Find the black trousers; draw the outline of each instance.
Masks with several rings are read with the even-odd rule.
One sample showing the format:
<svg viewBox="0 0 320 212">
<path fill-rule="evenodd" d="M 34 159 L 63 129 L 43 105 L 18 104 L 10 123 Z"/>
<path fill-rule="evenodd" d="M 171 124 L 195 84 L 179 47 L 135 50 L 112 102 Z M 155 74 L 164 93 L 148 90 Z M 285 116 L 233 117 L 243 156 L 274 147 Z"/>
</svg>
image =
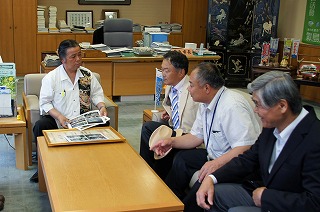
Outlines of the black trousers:
<svg viewBox="0 0 320 212">
<path fill-rule="evenodd" d="M 183 200 L 184 208 L 184 212 L 202 212 L 205 210 L 203 209 L 197 205 L 196 198 L 196 193 L 200 187 L 201 184 L 197 181 L 189 191 L 187 195 Z"/>
<path fill-rule="evenodd" d="M 167 176 L 165 182 L 168 186 L 175 194 L 182 201 L 186 195 L 186 193 L 189 189 L 189 183 L 193 175 L 196 171 L 200 170 L 203 165 L 207 162 L 207 153 L 206 149 L 202 149 L 197 149 L 182 150 L 177 153 L 174 158 L 172 167 Z"/>
<path fill-rule="evenodd" d="M 158 127 L 162 125 L 166 125 L 170 127 L 168 124 L 160 123 L 161 122 L 148 121 L 150 122 L 145 122 L 142 127 L 141 133 L 140 150 L 140 154 L 142 157 L 155 172 L 159 175 L 162 180 L 166 180 L 165 179 L 168 173 L 172 166 L 172 163 L 174 156 L 179 150 L 175 149 L 172 149 L 168 155 L 167 155 L 163 158 L 159 160 L 155 160 L 154 157 L 154 152 L 149 150 L 149 140 L 152 134 Z M 175 132 L 174 130 L 172 136 L 175 136 Z"/>
<path fill-rule="evenodd" d="M 52 116 L 48 115 L 44 115 L 46 116 L 42 116 L 35 124 L 33 128 L 33 132 L 36 144 L 37 142 L 37 137 L 42 136 L 43 136 L 43 130 L 58 129 L 58 127 L 55 120 Z"/>
</svg>

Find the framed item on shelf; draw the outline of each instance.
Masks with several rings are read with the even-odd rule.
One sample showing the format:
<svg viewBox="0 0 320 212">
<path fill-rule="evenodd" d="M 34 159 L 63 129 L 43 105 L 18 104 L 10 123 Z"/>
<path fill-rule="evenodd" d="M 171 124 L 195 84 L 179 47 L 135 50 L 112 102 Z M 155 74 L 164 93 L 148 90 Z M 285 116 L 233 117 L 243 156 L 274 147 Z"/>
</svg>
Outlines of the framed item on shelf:
<svg viewBox="0 0 320 212">
<path fill-rule="evenodd" d="M 80 26 L 88 28 L 92 28 L 93 26 L 93 11 L 91 10 L 66 10 L 66 15 L 67 25 L 69 25 L 71 27 L 76 26 Z"/>
<path fill-rule="evenodd" d="M 131 0 L 78 0 L 78 4 L 83 5 L 81 4 L 90 5 L 129 5 L 131 4 Z"/>
<path fill-rule="evenodd" d="M 105 9 L 103 10 L 102 11 L 102 19 L 111 19 L 118 18 L 120 17 L 119 12 L 119 10 Z"/>
</svg>

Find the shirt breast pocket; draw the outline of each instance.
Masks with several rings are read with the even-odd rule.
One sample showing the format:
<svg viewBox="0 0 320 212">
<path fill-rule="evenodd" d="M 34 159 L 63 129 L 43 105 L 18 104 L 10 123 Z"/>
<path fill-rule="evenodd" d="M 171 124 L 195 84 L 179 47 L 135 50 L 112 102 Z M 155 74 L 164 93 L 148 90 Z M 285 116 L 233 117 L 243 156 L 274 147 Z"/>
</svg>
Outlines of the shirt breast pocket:
<svg viewBox="0 0 320 212">
<path fill-rule="evenodd" d="M 209 148 L 211 148 L 215 153 L 215 151 L 219 152 L 224 149 L 224 143 L 226 143 L 222 141 L 224 141 L 224 136 L 222 132 L 221 131 L 213 130 L 212 130 L 210 135 Z"/>
<path fill-rule="evenodd" d="M 60 89 L 55 91 L 54 100 L 55 103 L 61 105 L 65 105 L 65 104 L 67 97 L 67 93 L 65 89 Z"/>
</svg>

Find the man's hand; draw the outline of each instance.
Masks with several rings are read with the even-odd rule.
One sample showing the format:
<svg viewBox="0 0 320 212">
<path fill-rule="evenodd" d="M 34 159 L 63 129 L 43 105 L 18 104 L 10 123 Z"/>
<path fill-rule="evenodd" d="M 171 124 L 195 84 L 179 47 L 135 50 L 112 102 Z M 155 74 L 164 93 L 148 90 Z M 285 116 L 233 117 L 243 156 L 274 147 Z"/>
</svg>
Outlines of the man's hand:
<svg viewBox="0 0 320 212">
<path fill-rule="evenodd" d="M 211 177 L 207 176 L 208 177 L 205 177 L 201 185 L 196 194 L 197 205 L 206 210 L 209 210 L 210 208 L 213 204 L 214 189 L 214 185 L 213 181 Z"/>
<path fill-rule="evenodd" d="M 102 106 L 99 111 L 100 116 L 107 116 L 107 110 L 105 106 Z"/>
<path fill-rule="evenodd" d="M 220 169 L 220 165 L 219 165 L 217 160 L 211 160 L 213 161 L 209 161 L 204 164 L 201 169 L 200 169 L 198 178 L 199 182 L 203 182 L 201 181 L 208 175 L 212 173 L 218 169 L 219 167 Z"/>
<path fill-rule="evenodd" d="M 173 142 L 172 138 L 168 138 L 168 139 L 159 140 L 159 141 L 154 143 L 150 148 L 150 150 L 154 151 L 158 156 L 163 156 L 166 152 L 172 148 L 172 140 Z"/>
<path fill-rule="evenodd" d="M 256 189 L 253 192 L 252 197 L 254 202 L 257 207 L 261 207 L 261 200 L 262 194 L 265 189 L 268 189 L 265 187 L 260 187 Z"/>
<path fill-rule="evenodd" d="M 171 118 L 170 117 L 169 115 L 166 111 L 163 111 L 162 115 L 161 113 L 161 119 L 167 121 Z"/>
<path fill-rule="evenodd" d="M 63 128 L 67 129 L 68 128 L 67 124 L 69 121 L 69 119 L 68 119 L 64 116 L 61 114 L 60 114 L 57 119 L 58 119 L 59 122 Z"/>
</svg>

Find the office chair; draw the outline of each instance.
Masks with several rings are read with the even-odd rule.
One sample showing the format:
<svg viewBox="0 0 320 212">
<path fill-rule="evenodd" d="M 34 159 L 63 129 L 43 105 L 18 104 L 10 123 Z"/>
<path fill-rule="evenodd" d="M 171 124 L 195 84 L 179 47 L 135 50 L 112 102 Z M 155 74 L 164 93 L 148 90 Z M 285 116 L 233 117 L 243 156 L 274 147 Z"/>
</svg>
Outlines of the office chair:
<svg viewBox="0 0 320 212">
<path fill-rule="evenodd" d="M 101 27 L 95 30 L 93 34 L 93 40 L 92 44 L 100 44 L 104 43 L 104 39 L 103 36 L 104 38 L 103 32 L 104 34 L 103 30 L 103 26 L 101 26 Z"/>
<path fill-rule="evenodd" d="M 133 21 L 129 19 L 120 18 L 116 19 L 105 19 L 103 28 L 104 34 L 104 44 L 112 48 L 113 47 L 132 47 L 133 45 Z"/>
</svg>

